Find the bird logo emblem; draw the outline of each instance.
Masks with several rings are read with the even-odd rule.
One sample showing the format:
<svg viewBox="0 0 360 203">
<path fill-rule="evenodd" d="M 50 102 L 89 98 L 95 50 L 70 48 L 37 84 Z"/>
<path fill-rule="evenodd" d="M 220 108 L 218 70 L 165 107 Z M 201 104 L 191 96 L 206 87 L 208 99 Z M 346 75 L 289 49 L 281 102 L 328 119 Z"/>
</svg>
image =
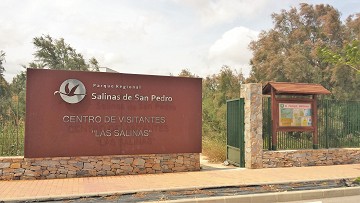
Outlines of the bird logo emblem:
<svg viewBox="0 0 360 203">
<path fill-rule="evenodd" d="M 76 79 L 67 79 L 69 80 L 65 80 L 61 85 L 59 90 L 54 92 L 54 96 L 55 95 L 59 94 L 62 99 L 66 102 L 70 104 L 73 104 L 78 103 L 84 99 L 86 95 L 86 89 L 83 83 L 80 81 Z"/>
</svg>

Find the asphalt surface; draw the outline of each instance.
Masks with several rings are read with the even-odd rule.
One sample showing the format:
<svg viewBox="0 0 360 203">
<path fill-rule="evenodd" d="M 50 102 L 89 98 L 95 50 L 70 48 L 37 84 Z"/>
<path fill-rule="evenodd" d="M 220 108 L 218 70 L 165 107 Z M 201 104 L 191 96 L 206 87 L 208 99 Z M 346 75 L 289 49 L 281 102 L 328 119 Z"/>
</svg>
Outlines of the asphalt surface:
<svg viewBox="0 0 360 203">
<path fill-rule="evenodd" d="M 96 197 L 86 197 L 71 199 L 54 200 L 46 201 L 44 202 L 59 203 L 82 203 L 86 202 L 91 203 L 110 203 L 125 202 L 129 203 L 142 202 L 170 201 L 175 200 L 179 201 L 184 200 L 217 197 L 230 197 L 242 195 L 246 195 L 268 193 L 290 192 L 297 191 L 304 191 L 325 189 L 329 189 L 349 187 L 358 187 L 360 184 L 352 184 L 353 180 L 340 180 L 331 180 L 321 181 L 303 182 L 283 184 L 256 185 L 244 186 L 234 186 L 228 187 L 208 188 L 187 190 L 167 191 L 141 192 L 130 194 L 109 195 Z"/>
</svg>

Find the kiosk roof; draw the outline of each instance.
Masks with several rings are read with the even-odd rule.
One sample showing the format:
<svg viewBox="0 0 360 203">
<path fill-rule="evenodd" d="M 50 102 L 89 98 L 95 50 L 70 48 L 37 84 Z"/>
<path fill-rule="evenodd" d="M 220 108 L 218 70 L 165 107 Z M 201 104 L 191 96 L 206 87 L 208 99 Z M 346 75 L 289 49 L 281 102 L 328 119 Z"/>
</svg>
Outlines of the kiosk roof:
<svg viewBox="0 0 360 203">
<path fill-rule="evenodd" d="M 269 82 L 264 86 L 263 90 L 263 94 L 271 94 L 271 88 L 274 88 L 275 92 L 275 94 L 295 94 L 308 95 L 327 94 L 331 94 L 331 92 L 319 84 L 300 83 L 280 82 Z"/>
</svg>

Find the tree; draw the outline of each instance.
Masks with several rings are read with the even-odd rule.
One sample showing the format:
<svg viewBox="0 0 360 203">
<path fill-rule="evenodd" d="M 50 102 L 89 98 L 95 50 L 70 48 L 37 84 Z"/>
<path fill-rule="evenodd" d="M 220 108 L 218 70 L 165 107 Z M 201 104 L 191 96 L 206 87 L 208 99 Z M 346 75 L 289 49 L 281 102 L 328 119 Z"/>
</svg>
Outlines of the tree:
<svg viewBox="0 0 360 203">
<path fill-rule="evenodd" d="M 66 43 L 63 38 L 58 39 L 54 39 L 48 35 L 45 35 L 40 37 L 36 37 L 32 40 L 36 50 L 34 54 L 35 60 L 31 62 L 26 66 L 22 66 L 25 68 L 36 68 L 43 69 L 41 68 L 60 70 L 70 70 L 93 71 L 99 71 L 99 63 L 93 56 L 87 64 L 82 54 L 76 52 L 76 50 Z M 22 71 L 14 78 L 12 82 L 7 89 L 9 93 L 8 95 L 9 99 L 6 101 L 9 111 L 16 111 L 17 116 L 19 116 L 19 119 L 23 119 L 25 115 L 26 76 L 26 72 Z M 0 104 L 2 108 L 5 104 Z"/>
<path fill-rule="evenodd" d="M 354 15 L 350 15 L 346 20 L 346 25 L 345 33 L 344 33 L 346 38 L 346 42 L 350 42 L 355 39 L 356 40 L 360 40 L 360 13 L 358 13 Z"/>
<path fill-rule="evenodd" d="M 0 121 L 8 117 L 9 102 L 10 94 L 11 96 L 9 85 L 3 76 L 3 71 L 4 73 L 5 69 L 3 65 L 5 61 L 5 51 L 4 53 L 1 49 L 0 54 L 0 108 Z"/>
<path fill-rule="evenodd" d="M 59 70 L 69 70 L 92 71 L 99 71 L 99 67 L 98 62 L 95 58 L 91 58 L 87 64 L 82 54 L 76 52 L 76 49 L 72 48 L 69 44 L 65 43 L 63 38 L 58 39 L 54 39 L 48 35 L 42 35 L 44 36 L 34 38 L 33 43 L 36 49 L 35 54 L 34 52 L 35 60 L 29 64 L 29 68 L 43 68 Z"/>
<path fill-rule="evenodd" d="M 226 101 L 230 99 L 239 98 L 240 94 L 240 86 L 245 80 L 242 74 L 235 72 L 228 66 L 224 65 L 219 73 L 207 76 L 206 78 L 202 80 L 202 121 L 203 147 L 203 153 L 208 157 L 210 161 L 224 161 L 226 157 L 225 147 L 226 143 Z M 184 69 L 177 75 L 183 77 L 198 77 L 187 69 Z"/>
<path fill-rule="evenodd" d="M 17 114 L 18 113 L 20 118 L 24 118 L 25 117 L 26 89 L 26 73 L 25 71 L 21 71 L 16 77 L 14 77 L 10 86 L 13 96 L 16 97 L 17 102 L 16 106 L 17 110 Z"/>
<path fill-rule="evenodd" d="M 248 82 L 284 81 L 314 83 L 320 83 L 331 90 L 336 84 L 333 75 L 333 67 L 328 63 L 324 62 L 319 54 L 318 50 L 324 46 L 329 47 L 333 50 L 337 50 L 343 47 L 344 41 L 348 40 L 349 36 L 344 35 L 346 27 L 340 20 L 340 13 L 333 6 L 320 4 L 319 5 L 300 4 L 299 8 L 292 8 L 289 10 L 283 10 L 278 14 L 272 14 L 274 27 L 268 31 L 262 31 L 258 40 L 251 42 L 249 47 L 254 52 L 251 61 L 252 70 Z"/>
<path fill-rule="evenodd" d="M 345 47 L 338 53 L 332 51 L 327 47 L 320 49 L 320 54 L 323 58 L 324 61 L 335 65 L 346 66 L 350 67 L 354 70 L 359 74 L 360 74 L 360 44 L 359 40 L 355 40 L 350 43 L 345 45 Z"/>
<path fill-rule="evenodd" d="M 219 74 L 214 75 L 206 77 L 203 81 L 203 104 L 204 136 L 213 136 L 217 137 L 225 142 L 226 122 L 226 101 L 230 99 L 239 98 L 240 96 L 240 84 L 244 81 L 244 77 L 241 73 L 237 73 L 233 71 L 227 66 L 223 66 Z"/>
<path fill-rule="evenodd" d="M 360 13 L 355 15 L 351 15 L 346 19 L 346 23 L 343 27 L 343 35 L 344 41 L 342 47 L 336 49 L 330 46 L 326 45 L 320 48 L 318 54 L 322 59 L 324 64 L 328 65 L 332 69 L 329 69 L 331 73 L 331 81 L 334 83 L 331 90 L 335 98 L 339 99 L 348 100 L 358 100 L 360 97 L 360 46 Z"/>
<path fill-rule="evenodd" d="M 98 72 L 100 67 L 98 61 L 97 62 L 96 58 L 92 57 L 89 61 L 88 68 L 90 71 L 94 71 Z"/>
<path fill-rule="evenodd" d="M 3 102 L 5 99 L 5 98 L 9 97 L 10 94 L 9 89 L 9 85 L 5 79 L 4 80 L 3 74 L 5 71 L 5 69 L 3 65 L 5 61 L 5 51 L 4 53 L 1 49 L 0 52 L 0 98 Z"/>
<path fill-rule="evenodd" d="M 190 70 L 186 69 L 182 69 L 180 73 L 177 75 L 180 77 L 186 77 L 195 78 L 199 76 L 195 76 L 197 75 L 191 73 Z"/>
<path fill-rule="evenodd" d="M 322 57 L 324 62 L 329 64 L 333 66 L 332 71 L 332 80 L 334 84 L 332 88 L 332 92 L 336 98 L 346 100 L 358 100 L 360 96 L 360 56 L 359 41 L 355 40 L 347 44 L 345 44 L 343 48 L 337 51 L 333 51 L 327 47 L 321 48 L 319 51 L 319 55 Z"/>
<path fill-rule="evenodd" d="M 76 52 L 76 49 L 75 49 L 65 42 L 63 38 L 58 39 L 54 39 L 48 35 L 44 35 L 39 37 L 36 37 L 32 40 L 36 50 L 34 54 L 35 60 L 29 63 L 28 66 L 22 66 L 25 68 L 35 68 L 42 69 L 42 68 L 58 70 L 69 70 L 92 71 L 99 71 L 99 64 L 95 57 L 90 58 L 89 62 L 87 64 L 82 54 Z M 26 73 L 22 70 L 13 80 L 11 84 L 11 90 L 17 97 L 20 103 L 19 107 L 21 115 L 23 115 L 25 110 L 25 103 L 26 81 Z"/>
<path fill-rule="evenodd" d="M 0 51 L 0 77 L 3 77 L 3 72 L 5 71 L 5 67 L 4 69 L 3 64 L 5 60 L 5 51 L 4 53 L 1 49 Z"/>
<path fill-rule="evenodd" d="M 226 142 L 226 101 L 230 99 L 239 98 L 240 96 L 240 86 L 245 80 L 242 73 L 238 73 L 233 71 L 229 66 L 223 66 L 220 73 L 209 76 L 203 79 L 202 96 L 203 110 L 202 114 L 203 120 L 203 153 L 208 156 L 210 160 L 217 161 L 224 161 L 226 156 L 225 148 Z"/>
<path fill-rule="evenodd" d="M 325 45 L 319 49 L 319 54 L 322 58 L 324 62 L 327 62 L 333 65 L 342 66 L 347 66 L 353 69 L 357 72 L 360 73 L 360 33 L 360 13 L 355 15 L 351 15 L 346 19 L 346 23 L 344 27 L 344 41 L 343 46 L 339 49 L 334 49 L 330 46 Z"/>
</svg>

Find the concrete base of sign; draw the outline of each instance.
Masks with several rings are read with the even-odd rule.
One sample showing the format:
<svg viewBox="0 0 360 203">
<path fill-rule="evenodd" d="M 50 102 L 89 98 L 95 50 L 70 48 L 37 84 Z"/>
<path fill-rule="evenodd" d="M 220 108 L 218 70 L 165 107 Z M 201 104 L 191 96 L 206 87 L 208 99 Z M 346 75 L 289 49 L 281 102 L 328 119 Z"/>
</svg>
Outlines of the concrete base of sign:
<svg viewBox="0 0 360 203">
<path fill-rule="evenodd" d="M 353 164 L 360 164 L 360 148 L 333 148 L 335 149 L 300 150 L 293 150 L 271 151 L 263 151 L 263 167 L 266 168 L 292 167 L 317 166 L 328 165 Z"/>
<path fill-rule="evenodd" d="M 41 158 L 7 157 L 0 157 L 0 180 L 39 179 L 72 178 L 77 177 L 106 176 L 124 175 L 135 174 L 148 174 L 174 172 L 195 171 L 200 170 L 200 155 L 197 153 L 183 153 L 179 154 L 162 154 L 140 155 L 125 155 L 103 156 L 69 157 Z"/>
</svg>

